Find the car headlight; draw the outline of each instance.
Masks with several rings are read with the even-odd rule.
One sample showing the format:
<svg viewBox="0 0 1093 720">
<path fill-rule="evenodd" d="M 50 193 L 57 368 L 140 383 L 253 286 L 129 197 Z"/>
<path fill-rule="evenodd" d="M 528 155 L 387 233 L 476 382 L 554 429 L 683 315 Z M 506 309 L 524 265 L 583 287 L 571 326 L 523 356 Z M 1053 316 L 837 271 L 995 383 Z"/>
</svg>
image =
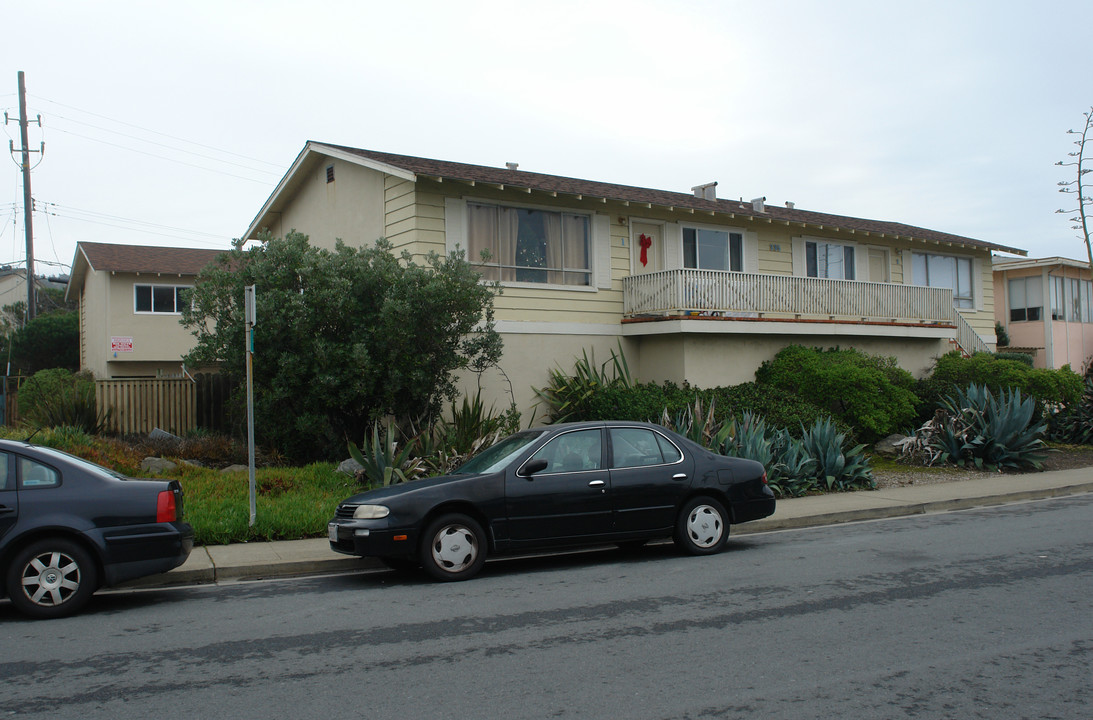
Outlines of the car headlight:
<svg viewBox="0 0 1093 720">
<path fill-rule="evenodd" d="M 381 505 L 360 505 L 354 511 L 353 515 L 354 519 L 379 519 L 389 516 L 389 509 Z"/>
</svg>

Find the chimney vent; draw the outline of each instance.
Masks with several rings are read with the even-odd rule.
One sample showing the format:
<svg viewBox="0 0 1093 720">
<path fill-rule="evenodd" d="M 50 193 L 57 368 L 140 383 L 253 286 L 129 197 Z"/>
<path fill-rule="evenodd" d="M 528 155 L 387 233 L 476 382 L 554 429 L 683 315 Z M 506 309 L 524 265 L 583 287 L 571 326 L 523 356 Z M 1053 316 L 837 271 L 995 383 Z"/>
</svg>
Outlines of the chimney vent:
<svg viewBox="0 0 1093 720">
<path fill-rule="evenodd" d="M 751 202 L 754 211 L 758 213 L 765 213 L 765 206 L 766 196 L 761 197 L 753 198 Z"/>
<path fill-rule="evenodd" d="M 696 198 L 708 200 L 716 200 L 716 191 L 717 181 L 711 182 L 695 186 L 691 188 Z"/>
<path fill-rule="evenodd" d="M 790 201 L 786 201 L 785 204 L 786 208 L 791 210 L 795 208 L 795 203 Z"/>
<path fill-rule="evenodd" d="M 507 169 L 512 170 L 517 170 L 519 166 L 518 163 L 510 162 L 506 162 L 506 165 Z"/>
</svg>

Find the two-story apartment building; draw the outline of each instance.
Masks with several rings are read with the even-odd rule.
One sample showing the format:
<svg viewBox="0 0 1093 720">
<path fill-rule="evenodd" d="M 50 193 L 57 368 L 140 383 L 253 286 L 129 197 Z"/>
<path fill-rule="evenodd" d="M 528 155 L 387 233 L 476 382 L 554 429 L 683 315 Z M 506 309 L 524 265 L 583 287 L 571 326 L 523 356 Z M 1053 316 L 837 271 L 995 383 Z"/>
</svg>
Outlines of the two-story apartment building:
<svg viewBox="0 0 1093 720">
<path fill-rule="evenodd" d="M 714 182 L 695 186 L 688 194 L 528 172 L 513 164 L 495 168 L 308 142 L 243 235 L 252 240 L 265 228 L 279 237 L 294 229 L 309 235 L 313 244 L 332 248 L 336 238 L 360 247 L 383 237 L 417 257 L 461 249 L 480 267 L 484 279 L 501 281 L 504 293 L 496 299 L 497 326 L 506 341 L 502 364 L 522 409 L 533 404 L 533 387 L 543 387 L 553 365 L 568 370 L 585 349 L 604 360 L 620 342 L 638 380 L 687 382 L 704 387 L 752 381 L 756 367 L 788 344 L 856 346 L 870 352 L 896 356 L 904 368 L 921 375 L 937 356 L 957 346 L 968 352 L 995 348 L 991 250 L 1023 254 L 1023 250 L 899 223 L 834 215 L 754 200 L 718 199 Z M 508 385 L 498 376 L 484 379 L 483 387 L 503 405 Z"/>
</svg>

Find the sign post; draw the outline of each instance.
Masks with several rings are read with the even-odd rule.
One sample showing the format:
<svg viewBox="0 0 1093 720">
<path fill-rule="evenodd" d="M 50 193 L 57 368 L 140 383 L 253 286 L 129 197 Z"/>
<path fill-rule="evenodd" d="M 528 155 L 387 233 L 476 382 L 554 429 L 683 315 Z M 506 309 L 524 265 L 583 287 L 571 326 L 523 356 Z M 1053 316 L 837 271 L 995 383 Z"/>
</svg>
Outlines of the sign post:
<svg viewBox="0 0 1093 720">
<path fill-rule="evenodd" d="M 249 527 L 254 527 L 256 522 L 256 495 L 255 462 L 254 420 L 253 401 L 253 375 L 254 329 L 256 322 L 255 295 L 255 285 L 245 286 L 245 332 L 246 354 L 247 392 L 248 443 L 249 511 Z"/>
</svg>

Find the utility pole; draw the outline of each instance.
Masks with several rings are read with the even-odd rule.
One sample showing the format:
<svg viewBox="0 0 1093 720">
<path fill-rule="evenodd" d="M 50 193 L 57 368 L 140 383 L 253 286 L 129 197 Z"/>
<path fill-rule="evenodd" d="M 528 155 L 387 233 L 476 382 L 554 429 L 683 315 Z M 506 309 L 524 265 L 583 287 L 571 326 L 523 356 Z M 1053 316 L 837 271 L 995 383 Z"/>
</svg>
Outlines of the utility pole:
<svg viewBox="0 0 1093 720">
<path fill-rule="evenodd" d="M 29 150 L 28 131 L 28 121 L 26 109 L 26 99 L 25 76 L 23 71 L 18 71 L 18 86 L 20 117 L 19 119 L 21 144 L 20 153 L 20 164 L 22 172 L 24 194 L 24 220 L 26 251 L 27 306 L 26 315 L 27 323 L 36 317 L 36 309 L 34 279 L 33 228 L 32 220 L 33 204 L 31 189 L 31 179 L 30 152 L 44 153 L 44 142 L 38 151 Z M 14 155 L 13 141 L 9 141 L 10 152 Z M 40 114 L 36 121 L 41 128 L 41 119 Z M 5 112 L 5 125 L 9 118 Z"/>
</svg>

